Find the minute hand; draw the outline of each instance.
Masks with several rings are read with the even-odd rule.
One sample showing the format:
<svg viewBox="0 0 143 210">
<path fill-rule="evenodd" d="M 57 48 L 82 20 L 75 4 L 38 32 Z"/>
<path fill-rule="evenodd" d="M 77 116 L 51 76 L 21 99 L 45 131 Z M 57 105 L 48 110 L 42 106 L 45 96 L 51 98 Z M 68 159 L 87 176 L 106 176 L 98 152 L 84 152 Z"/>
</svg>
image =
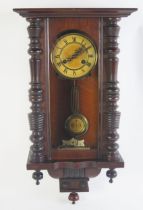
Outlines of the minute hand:
<svg viewBox="0 0 143 210">
<path fill-rule="evenodd" d="M 86 48 L 84 47 L 80 47 L 79 49 L 75 50 L 74 54 L 67 58 L 66 61 L 69 62 L 73 60 L 73 59 L 77 57 L 81 54 L 88 50 L 88 49 L 92 47 L 90 46 Z"/>
<path fill-rule="evenodd" d="M 72 61 L 75 57 L 76 58 L 86 50 L 82 47 L 78 48 L 80 49 L 75 50 L 75 52 L 65 60 L 68 62 Z"/>
</svg>

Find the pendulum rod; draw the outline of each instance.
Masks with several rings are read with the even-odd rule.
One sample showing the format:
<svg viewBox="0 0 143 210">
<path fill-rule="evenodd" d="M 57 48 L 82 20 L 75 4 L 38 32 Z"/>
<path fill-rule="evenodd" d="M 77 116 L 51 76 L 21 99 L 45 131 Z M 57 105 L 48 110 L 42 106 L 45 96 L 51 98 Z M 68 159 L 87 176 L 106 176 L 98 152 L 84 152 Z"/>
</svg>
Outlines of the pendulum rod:
<svg viewBox="0 0 143 210">
<path fill-rule="evenodd" d="M 79 113 L 79 89 L 77 85 L 76 84 L 76 80 L 74 80 L 72 81 L 71 96 L 71 111 L 73 114 L 78 113 Z"/>
</svg>

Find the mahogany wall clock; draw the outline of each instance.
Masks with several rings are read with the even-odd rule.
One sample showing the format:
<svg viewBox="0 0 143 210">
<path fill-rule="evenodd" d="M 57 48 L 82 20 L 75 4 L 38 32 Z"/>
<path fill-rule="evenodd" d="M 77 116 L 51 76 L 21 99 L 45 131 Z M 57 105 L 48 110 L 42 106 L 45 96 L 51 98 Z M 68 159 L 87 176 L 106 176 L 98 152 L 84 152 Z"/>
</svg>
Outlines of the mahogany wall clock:
<svg viewBox="0 0 143 210">
<path fill-rule="evenodd" d="M 28 31 L 30 40 L 29 51 L 30 57 L 31 81 L 30 98 L 32 111 L 29 115 L 30 127 L 32 134 L 30 138 L 32 142 L 30 149 L 27 165 L 27 170 L 35 170 L 33 177 L 38 185 L 43 176 L 41 170 L 47 170 L 50 175 L 54 178 L 58 178 L 60 182 L 60 192 L 70 192 L 69 198 L 74 204 L 79 198 L 77 192 L 88 192 L 88 179 L 97 176 L 103 168 L 107 168 L 107 174 L 111 183 L 117 175 L 115 168 L 120 168 L 124 167 L 124 162 L 118 150 L 119 146 L 117 142 L 119 136 L 117 130 L 119 126 L 120 113 L 117 109 L 117 102 L 119 98 L 119 90 L 117 76 L 118 59 L 117 55 L 119 51 L 117 39 L 119 34 L 119 29 L 118 22 L 121 17 L 125 17 L 137 10 L 133 8 L 91 9 L 43 9 L 13 9 L 29 21 Z"/>
</svg>

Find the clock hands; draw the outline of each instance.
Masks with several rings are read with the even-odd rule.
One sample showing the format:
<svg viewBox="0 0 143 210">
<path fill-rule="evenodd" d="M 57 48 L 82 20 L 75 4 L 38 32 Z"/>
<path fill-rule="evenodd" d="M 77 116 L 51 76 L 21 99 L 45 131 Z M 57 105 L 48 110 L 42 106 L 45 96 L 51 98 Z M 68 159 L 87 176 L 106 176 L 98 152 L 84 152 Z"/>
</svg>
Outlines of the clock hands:
<svg viewBox="0 0 143 210">
<path fill-rule="evenodd" d="M 76 58 L 83 52 L 83 48 L 81 46 L 79 49 L 75 50 L 73 54 L 65 59 L 63 61 L 64 65 L 65 64 L 71 61 Z"/>
<path fill-rule="evenodd" d="M 80 55 L 86 51 L 90 48 L 92 47 L 90 46 L 86 48 L 82 46 L 83 47 L 78 48 L 80 49 L 75 50 L 73 54 L 65 59 L 63 61 L 64 65 L 65 64 L 71 61 L 76 58 Z"/>
</svg>

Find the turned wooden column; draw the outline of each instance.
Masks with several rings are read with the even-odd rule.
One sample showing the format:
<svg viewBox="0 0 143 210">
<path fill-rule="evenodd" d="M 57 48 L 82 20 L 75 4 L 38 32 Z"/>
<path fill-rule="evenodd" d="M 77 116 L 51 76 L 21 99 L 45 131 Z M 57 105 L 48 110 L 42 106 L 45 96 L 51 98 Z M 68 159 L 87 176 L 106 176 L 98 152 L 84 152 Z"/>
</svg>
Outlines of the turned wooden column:
<svg viewBox="0 0 143 210">
<path fill-rule="evenodd" d="M 42 111 L 41 102 L 42 104 L 43 96 L 42 98 L 43 91 L 41 86 L 40 77 L 40 73 L 41 63 L 40 56 L 42 52 L 42 50 L 40 44 L 40 35 L 42 30 L 41 23 L 41 19 L 39 18 L 27 18 L 27 21 L 31 24 L 28 26 L 28 30 L 30 41 L 28 53 L 31 55 L 30 61 L 31 77 L 31 87 L 29 93 L 30 100 L 32 104 L 31 108 L 32 112 L 29 115 L 30 129 L 32 130 L 32 134 L 30 138 L 33 144 L 30 149 L 30 153 L 29 158 L 30 161 L 35 163 L 39 163 L 44 161 L 44 143 L 43 145 L 44 140 L 44 136 L 43 132 L 44 128 L 44 114 Z M 33 178 L 37 180 L 37 184 L 39 184 L 39 180 L 43 177 L 43 174 L 39 171 L 37 171 L 33 173 Z"/>
<path fill-rule="evenodd" d="M 119 156 L 118 149 L 119 147 L 117 143 L 119 136 L 117 132 L 118 126 L 119 128 L 120 112 L 116 110 L 118 109 L 117 102 L 119 99 L 119 92 L 117 76 L 118 64 L 118 59 L 117 55 L 119 52 L 118 44 L 117 40 L 120 28 L 117 24 L 117 22 L 121 19 L 119 18 L 104 18 L 103 21 L 103 57 L 104 61 L 103 68 L 103 102 L 104 100 L 103 107 L 103 119 L 104 133 L 103 137 L 104 141 L 104 151 L 103 158 L 108 161 L 115 161 L 117 160 Z M 110 177 L 110 182 L 112 182 L 112 178 L 113 178 L 117 175 L 115 170 L 113 168 L 107 172 L 107 176 Z"/>
</svg>

